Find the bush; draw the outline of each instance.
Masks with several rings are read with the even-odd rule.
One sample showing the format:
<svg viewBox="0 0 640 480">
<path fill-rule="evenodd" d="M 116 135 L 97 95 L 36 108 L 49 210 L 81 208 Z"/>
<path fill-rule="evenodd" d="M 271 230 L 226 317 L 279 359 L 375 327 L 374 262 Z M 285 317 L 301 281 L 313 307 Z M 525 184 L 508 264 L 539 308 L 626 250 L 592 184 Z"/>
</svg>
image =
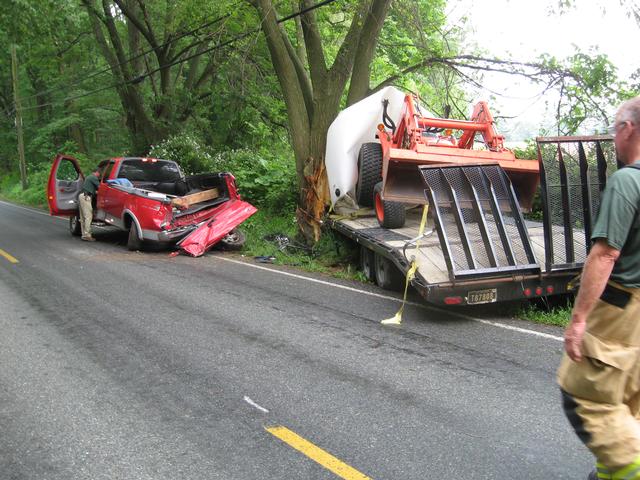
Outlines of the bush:
<svg viewBox="0 0 640 480">
<path fill-rule="evenodd" d="M 295 160 L 289 155 L 265 155 L 245 149 L 227 150 L 215 153 L 194 136 L 189 134 L 171 136 L 151 149 L 149 155 L 155 157 L 176 161 L 187 175 L 208 172 L 231 172 L 237 180 L 238 188 L 244 198 L 260 208 L 265 208 L 277 212 L 292 212 L 295 208 L 297 187 L 296 183 Z"/>
<path fill-rule="evenodd" d="M 169 137 L 156 146 L 152 146 L 149 155 L 152 157 L 171 160 L 178 162 L 184 173 L 188 175 L 213 171 L 213 157 L 211 151 L 198 139 L 193 135 L 189 134 L 180 134 Z"/>
<path fill-rule="evenodd" d="M 46 192 L 46 187 L 48 179 L 50 167 L 49 165 L 41 165 L 36 169 L 28 173 L 28 188 L 23 191 L 20 176 L 17 172 L 7 176 L 0 185 L 0 194 L 4 197 L 17 203 L 39 207 L 43 207 L 47 205 Z"/>
<path fill-rule="evenodd" d="M 282 156 L 273 156 L 266 158 L 257 153 L 243 149 L 220 152 L 214 156 L 214 170 L 231 172 L 237 180 L 238 187 L 244 198 L 261 208 L 265 208 L 280 213 L 293 212 L 296 204 L 297 190 L 295 167 L 295 160 Z"/>
</svg>

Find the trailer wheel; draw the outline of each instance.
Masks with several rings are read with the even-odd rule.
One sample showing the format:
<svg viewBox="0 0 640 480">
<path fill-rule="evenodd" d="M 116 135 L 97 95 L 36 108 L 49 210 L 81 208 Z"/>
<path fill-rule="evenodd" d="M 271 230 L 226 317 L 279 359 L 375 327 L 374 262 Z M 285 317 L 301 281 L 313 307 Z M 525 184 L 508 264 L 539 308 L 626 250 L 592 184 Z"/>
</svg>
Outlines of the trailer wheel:
<svg viewBox="0 0 640 480">
<path fill-rule="evenodd" d="M 373 193 L 375 185 L 382 180 L 382 149 L 380 144 L 376 143 L 363 143 L 360 149 L 358 157 L 358 179 L 356 185 L 356 200 L 359 206 L 372 206 Z"/>
<path fill-rule="evenodd" d="M 74 215 L 69 218 L 69 228 L 71 235 L 76 236 L 80 236 L 81 234 L 81 224 L 78 215 Z"/>
<path fill-rule="evenodd" d="M 404 284 L 405 280 L 402 274 L 391 260 L 376 252 L 374 255 L 374 262 L 376 281 L 381 288 L 394 291 L 402 291 L 404 288 Z"/>
<path fill-rule="evenodd" d="M 391 229 L 404 227 L 406 216 L 404 204 L 398 202 L 386 201 L 382 198 L 382 182 L 380 182 L 375 185 L 374 192 L 374 206 L 377 219 L 381 227 Z"/>
<path fill-rule="evenodd" d="M 375 283 L 375 277 L 374 264 L 375 260 L 373 251 L 366 247 L 361 245 L 360 248 L 360 269 L 368 280 Z"/>
</svg>

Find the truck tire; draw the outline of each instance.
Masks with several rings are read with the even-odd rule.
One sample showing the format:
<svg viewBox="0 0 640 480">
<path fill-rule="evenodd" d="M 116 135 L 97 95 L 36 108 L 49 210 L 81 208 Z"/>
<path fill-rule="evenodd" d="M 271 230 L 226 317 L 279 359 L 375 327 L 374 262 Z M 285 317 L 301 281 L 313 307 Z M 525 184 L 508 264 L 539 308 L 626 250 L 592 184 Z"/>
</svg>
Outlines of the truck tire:
<svg viewBox="0 0 640 480">
<path fill-rule="evenodd" d="M 240 230 L 234 229 L 222 238 L 219 243 L 220 248 L 227 250 L 241 250 L 246 241 L 246 237 L 244 233 Z"/>
<path fill-rule="evenodd" d="M 74 215 L 69 218 L 69 228 L 71 235 L 76 236 L 80 236 L 81 234 L 81 224 L 78 215 Z"/>
<path fill-rule="evenodd" d="M 137 228 L 135 222 L 132 221 L 129 230 L 127 245 L 128 250 L 132 251 L 141 250 L 142 248 L 142 241 L 139 236 Z"/>
<path fill-rule="evenodd" d="M 359 259 L 360 269 L 367 279 L 368 281 L 375 282 L 374 257 L 374 252 L 361 244 L 360 249 L 360 257 Z"/>
<path fill-rule="evenodd" d="M 402 203 L 383 200 L 382 195 L 382 182 L 378 182 L 374 188 L 374 206 L 377 219 L 381 227 L 390 229 L 401 228 L 404 226 L 406 218 L 405 207 Z"/>
<path fill-rule="evenodd" d="M 356 200 L 358 205 L 368 207 L 372 206 L 373 192 L 375 185 L 382 180 L 382 149 L 380 144 L 376 143 L 363 143 L 360 149 L 358 157 L 358 179 L 356 185 Z"/>
<path fill-rule="evenodd" d="M 376 282 L 383 289 L 395 291 L 401 291 L 404 289 L 405 279 L 400 271 L 391 260 L 376 252 L 374 255 L 374 263 Z"/>
</svg>

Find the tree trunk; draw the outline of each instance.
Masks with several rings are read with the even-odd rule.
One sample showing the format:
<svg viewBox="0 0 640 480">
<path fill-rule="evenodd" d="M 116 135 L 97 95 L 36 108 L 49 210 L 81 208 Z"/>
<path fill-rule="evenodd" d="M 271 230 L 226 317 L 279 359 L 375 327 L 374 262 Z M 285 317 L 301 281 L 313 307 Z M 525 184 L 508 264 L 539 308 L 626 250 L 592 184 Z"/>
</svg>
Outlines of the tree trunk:
<svg viewBox="0 0 640 480">
<path fill-rule="evenodd" d="M 260 14 L 262 29 L 266 39 L 275 72 L 280 84 L 287 109 L 290 134 L 295 157 L 299 188 L 299 204 L 296 214 L 298 225 L 309 243 L 314 243 L 320 238 L 323 214 L 330 198 L 324 162 L 328 128 L 339 112 L 341 99 L 349 79 L 357 84 L 349 93 L 350 102 L 359 100 L 366 94 L 369 87 L 370 65 L 382 24 L 392 0 L 361 0 L 357 8 L 349 30 L 339 49 L 332 66 L 327 68 L 320 30 L 314 11 L 308 11 L 300 17 L 304 40 L 304 48 L 294 48 L 284 30 L 279 27 L 274 7 L 271 0 L 249 0 Z M 299 8 L 308 8 L 315 4 L 310 0 L 300 0 Z"/>
</svg>

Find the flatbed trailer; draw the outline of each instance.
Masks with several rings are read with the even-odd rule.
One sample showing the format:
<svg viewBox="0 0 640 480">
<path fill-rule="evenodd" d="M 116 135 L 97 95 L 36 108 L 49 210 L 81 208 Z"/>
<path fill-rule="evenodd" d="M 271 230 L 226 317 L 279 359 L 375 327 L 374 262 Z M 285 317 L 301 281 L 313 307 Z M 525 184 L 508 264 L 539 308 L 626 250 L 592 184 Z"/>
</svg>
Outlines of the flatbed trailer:
<svg viewBox="0 0 640 480">
<path fill-rule="evenodd" d="M 417 270 L 411 284 L 429 303 L 451 305 L 472 305 L 522 299 L 529 299 L 570 293 L 589 251 L 591 231 L 607 176 L 618 168 L 611 136 L 592 136 L 588 137 L 549 137 L 537 139 L 540 174 L 539 193 L 543 218 L 535 220 L 525 219 L 509 179 L 499 165 L 489 164 L 418 166 L 414 172 L 422 179 L 429 214 L 425 230 L 416 249 L 423 206 L 407 209 L 404 227 L 395 229 L 381 228 L 373 209 L 361 209 L 354 215 L 338 215 L 328 220 L 331 228 L 359 244 L 361 249 L 360 264 L 366 276 L 384 288 L 400 289 L 413 260 L 417 262 Z"/>
</svg>

